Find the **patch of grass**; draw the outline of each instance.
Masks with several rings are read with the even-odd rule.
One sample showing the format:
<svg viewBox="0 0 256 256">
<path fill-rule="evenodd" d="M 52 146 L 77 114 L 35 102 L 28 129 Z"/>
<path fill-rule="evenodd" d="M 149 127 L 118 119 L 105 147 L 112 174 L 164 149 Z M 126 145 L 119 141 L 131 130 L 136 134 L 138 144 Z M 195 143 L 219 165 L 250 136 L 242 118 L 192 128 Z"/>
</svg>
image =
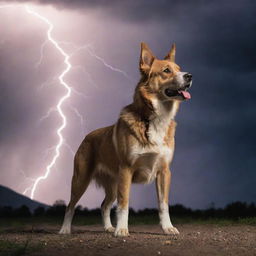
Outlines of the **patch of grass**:
<svg viewBox="0 0 256 256">
<path fill-rule="evenodd" d="M 0 223 L 0 231 L 1 233 L 1 228 L 7 228 L 5 227 L 12 228 L 21 228 L 28 225 L 32 226 L 36 224 L 59 225 L 57 224 L 61 225 L 62 221 L 63 221 L 63 217 L 42 217 L 16 218 L 10 217 L 12 218 L 1 218 Z"/>
<path fill-rule="evenodd" d="M 241 224 L 248 225 L 256 225 L 256 217 L 246 218 L 233 219 L 221 218 L 206 218 L 208 219 L 202 218 L 192 218 L 188 217 L 184 218 L 179 218 L 176 217 L 172 218 L 173 222 L 177 224 L 212 224 L 224 226 L 227 225 L 237 225 Z"/>
<path fill-rule="evenodd" d="M 152 215 L 149 215 L 145 216 L 129 216 L 129 224 L 132 225 L 152 225 L 157 224 L 159 223 L 159 219 L 158 216 Z"/>
<path fill-rule="evenodd" d="M 101 216 L 75 216 L 73 220 L 73 224 L 76 225 L 80 226 L 89 225 L 94 225 L 101 224 L 102 222 Z"/>
<path fill-rule="evenodd" d="M 238 223 L 249 225 L 256 225 L 256 217 L 251 217 L 247 218 L 242 218 L 238 220 L 240 222 Z"/>
<path fill-rule="evenodd" d="M 256 225 L 256 217 L 246 218 L 233 219 L 221 218 L 200 218 L 184 217 L 180 218 L 180 217 L 173 216 L 171 219 L 174 224 L 202 224 L 200 225 L 209 224 L 218 225 L 222 226 L 231 225 Z M 158 224 L 159 220 L 158 216 L 152 215 L 148 215 L 150 216 L 130 216 L 129 219 L 129 224 L 134 225 L 149 225 Z"/>
</svg>

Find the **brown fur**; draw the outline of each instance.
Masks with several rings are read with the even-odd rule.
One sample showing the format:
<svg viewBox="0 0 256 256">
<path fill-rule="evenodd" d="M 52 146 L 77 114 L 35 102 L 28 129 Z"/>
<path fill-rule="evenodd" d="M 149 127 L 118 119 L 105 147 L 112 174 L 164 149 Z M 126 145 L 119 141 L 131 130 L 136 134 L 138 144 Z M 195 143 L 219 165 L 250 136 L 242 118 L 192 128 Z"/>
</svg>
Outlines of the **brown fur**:
<svg viewBox="0 0 256 256">
<path fill-rule="evenodd" d="M 174 139 L 176 123 L 173 119 L 178 109 L 181 99 L 177 98 L 166 100 L 161 90 L 171 83 L 175 88 L 176 73 L 180 71 L 180 67 L 174 63 L 175 53 L 175 47 L 174 45 L 164 60 L 157 60 L 146 44 L 142 43 L 140 62 L 141 79 L 135 90 L 134 99 L 133 103 L 127 106 L 121 111 L 120 116 L 116 124 L 108 127 L 98 129 L 87 135 L 79 147 L 74 160 L 74 174 L 72 180 L 71 199 L 66 211 L 73 211 L 74 207 L 88 186 L 91 180 L 96 180 L 97 184 L 104 188 L 106 195 L 102 205 L 102 210 L 107 209 L 108 205 L 117 199 L 119 209 L 128 209 L 130 187 L 132 182 L 147 183 L 150 176 L 150 181 L 156 177 L 156 185 L 159 202 L 164 202 L 168 205 L 168 199 L 171 175 L 169 168 L 172 156 L 169 158 L 154 151 L 153 147 L 157 145 L 157 132 L 158 127 L 154 128 L 156 120 L 166 113 L 166 119 L 173 111 L 173 118 L 171 116 L 163 138 L 163 145 L 170 149 L 170 153 L 174 151 Z M 162 71 L 167 67 L 172 71 L 170 74 Z M 136 153 L 136 149 L 141 150 L 142 153 Z M 120 234 L 129 234 L 124 232 L 123 228 Z M 160 102 L 162 107 L 155 107 Z M 152 139 L 156 135 L 156 142 Z"/>
</svg>

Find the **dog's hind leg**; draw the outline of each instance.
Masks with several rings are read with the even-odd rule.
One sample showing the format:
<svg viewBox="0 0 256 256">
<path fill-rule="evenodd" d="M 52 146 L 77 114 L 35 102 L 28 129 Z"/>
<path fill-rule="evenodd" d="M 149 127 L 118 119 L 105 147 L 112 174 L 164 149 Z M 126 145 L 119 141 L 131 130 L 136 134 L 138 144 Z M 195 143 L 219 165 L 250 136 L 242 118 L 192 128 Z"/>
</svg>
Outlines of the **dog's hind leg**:
<svg viewBox="0 0 256 256">
<path fill-rule="evenodd" d="M 117 184 L 115 180 L 111 178 L 106 178 L 108 179 L 105 179 L 103 186 L 105 190 L 105 197 L 101 205 L 101 210 L 103 223 L 105 231 L 110 232 L 114 232 L 114 227 L 113 227 L 111 222 L 110 215 L 112 205 L 116 199 L 117 195 Z"/>
<path fill-rule="evenodd" d="M 90 152 L 91 152 L 90 148 L 90 144 L 86 142 L 83 142 L 83 143 L 78 150 L 75 156 L 74 163 L 74 173 L 72 179 L 71 194 L 71 198 L 66 210 L 64 221 L 62 227 L 59 232 L 61 234 L 70 234 L 71 232 L 71 223 L 73 218 L 75 206 L 76 204 L 84 193 L 88 186 L 92 178 L 93 168 L 92 160 Z"/>
</svg>

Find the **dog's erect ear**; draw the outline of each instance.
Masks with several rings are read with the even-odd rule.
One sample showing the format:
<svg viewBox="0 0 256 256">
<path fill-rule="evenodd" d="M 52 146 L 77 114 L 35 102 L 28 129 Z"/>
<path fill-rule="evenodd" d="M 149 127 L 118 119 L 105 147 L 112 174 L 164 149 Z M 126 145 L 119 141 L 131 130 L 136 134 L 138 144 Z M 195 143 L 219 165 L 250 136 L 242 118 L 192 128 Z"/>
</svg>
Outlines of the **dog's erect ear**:
<svg viewBox="0 0 256 256">
<path fill-rule="evenodd" d="M 167 60 L 170 60 L 171 62 L 175 62 L 176 47 L 175 42 L 172 46 L 171 50 L 170 51 L 166 57 L 163 59 Z"/>
<path fill-rule="evenodd" d="M 146 44 L 147 43 L 142 42 L 141 45 L 140 63 L 140 71 L 147 74 L 148 73 L 153 62 L 155 58 L 155 57 L 150 49 Z"/>
</svg>

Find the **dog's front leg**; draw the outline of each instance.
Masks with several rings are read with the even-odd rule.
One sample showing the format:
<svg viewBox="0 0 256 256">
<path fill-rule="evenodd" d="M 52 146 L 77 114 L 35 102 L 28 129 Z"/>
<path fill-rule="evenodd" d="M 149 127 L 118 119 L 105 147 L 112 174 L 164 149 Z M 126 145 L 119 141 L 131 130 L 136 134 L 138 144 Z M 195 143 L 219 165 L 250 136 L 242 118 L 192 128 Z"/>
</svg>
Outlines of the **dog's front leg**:
<svg viewBox="0 0 256 256">
<path fill-rule="evenodd" d="M 165 234 L 179 234 L 179 231 L 172 225 L 169 214 L 169 207 L 168 203 L 169 193 L 170 188 L 171 174 L 170 170 L 166 167 L 159 171 L 156 178 L 156 186 L 158 199 L 159 207 L 159 212 L 160 224 Z"/>
<path fill-rule="evenodd" d="M 129 196 L 132 176 L 131 171 L 129 168 L 121 168 L 119 171 L 118 183 L 117 204 L 117 224 L 115 232 L 115 236 L 127 236 L 129 235 L 128 228 L 128 221 L 129 201 Z"/>
</svg>

